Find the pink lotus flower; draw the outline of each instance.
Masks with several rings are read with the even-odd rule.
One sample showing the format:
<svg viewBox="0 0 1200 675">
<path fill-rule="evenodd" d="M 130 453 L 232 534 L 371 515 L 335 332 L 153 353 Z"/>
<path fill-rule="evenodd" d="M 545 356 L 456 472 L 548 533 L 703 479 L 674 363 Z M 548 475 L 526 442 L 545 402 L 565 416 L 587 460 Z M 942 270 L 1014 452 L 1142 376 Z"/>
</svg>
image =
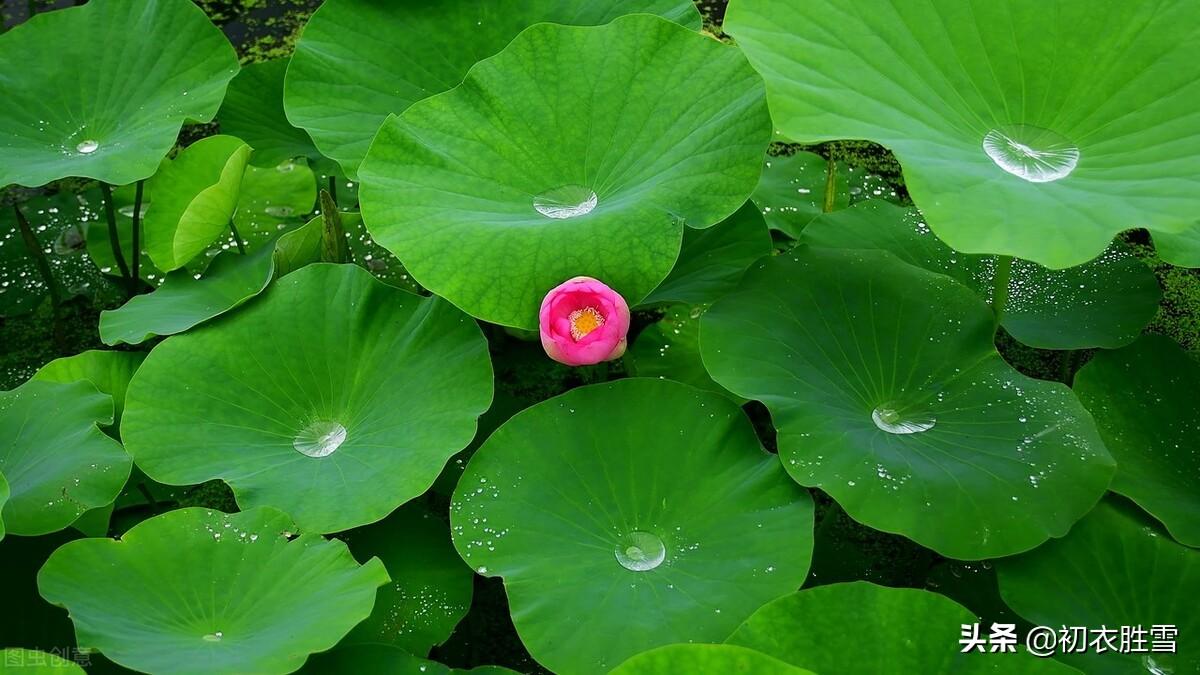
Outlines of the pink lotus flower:
<svg viewBox="0 0 1200 675">
<path fill-rule="evenodd" d="M 622 296 L 600 281 L 590 277 L 580 276 L 568 280 L 551 290 L 544 298 L 539 313 L 540 337 L 546 353 L 554 360 L 570 366 L 590 365 L 620 357 L 626 350 L 626 337 L 630 323 L 629 307 Z"/>
</svg>

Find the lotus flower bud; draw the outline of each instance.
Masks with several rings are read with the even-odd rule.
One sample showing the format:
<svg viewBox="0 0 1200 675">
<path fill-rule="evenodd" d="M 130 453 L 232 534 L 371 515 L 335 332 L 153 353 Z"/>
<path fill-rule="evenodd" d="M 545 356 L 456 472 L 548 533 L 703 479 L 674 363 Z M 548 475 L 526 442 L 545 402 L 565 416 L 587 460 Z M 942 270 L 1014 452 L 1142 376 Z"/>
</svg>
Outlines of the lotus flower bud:
<svg viewBox="0 0 1200 675">
<path fill-rule="evenodd" d="M 585 276 L 578 276 L 568 280 L 551 290 L 544 298 L 539 313 L 540 337 L 546 353 L 554 360 L 570 366 L 589 365 L 618 358 L 626 351 L 626 338 L 630 323 L 629 307 L 623 297 L 601 281 Z"/>
</svg>

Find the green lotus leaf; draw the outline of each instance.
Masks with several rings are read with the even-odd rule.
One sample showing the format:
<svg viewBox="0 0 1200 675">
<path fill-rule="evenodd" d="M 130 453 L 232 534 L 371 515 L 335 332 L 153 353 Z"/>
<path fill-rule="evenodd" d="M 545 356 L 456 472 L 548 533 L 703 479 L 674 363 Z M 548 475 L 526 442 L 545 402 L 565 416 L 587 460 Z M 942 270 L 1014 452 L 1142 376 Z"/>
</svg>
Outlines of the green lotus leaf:
<svg viewBox="0 0 1200 675">
<path fill-rule="evenodd" d="M 274 166 L 265 168 L 248 166 L 240 184 L 238 205 L 233 218 L 239 233 L 250 249 L 277 236 L 280 231 L 287 230 L 304 222 L 303 218 L 312 212 L 317 196 L 315 177 L 312 171 L 303 160 L 288 160 Z"/>
<path fill-rule="evenodd" d="M 401 113 L 413 103 L 457 86 L 475 63 L 504 49 L 524 28 L 542 22 L 576 25 L 601 25 L 627 13 L 655 13 L 697 30 L 701 21 L 695 6 L 685 0 L 501 0 L 482 5 L 443 0 L 400 6 L 366 0 L 332 0 L 321 5 L 305 27 L 289 65 L 284 86 L 284 106 L 292 123 L 307 130 L 323 153 L 339 162 L 348 176 L 354 179 L 375 133 L 390 113 Z"/>
<path fill-rule="evenodd" d="M 812 152 L 800 151 L 788 156 L 773 156 L 767 158 L 761 179 L 752 196 L 753 203 L 760 208 L 769 227 L 782 232 L 793 238 L 799 238 L 801 232 L 811 221 L 822 213 L 828 176 L 828 163 L 826 159 Z M 839 209 L 849 206 L 850 198 L 844 170 L 839 172 L 836 178 L 833 207 Z"/>
<path fill-rule="evenodd" d="M 1161 259 L 1173 265 L 1192 268 L 1200 268 L 1200 222 L 1179 233 L 1157 232 L 1153 234 L 1156 249 Z"/>
<path fill-rule="evenodd" d="M 452 545 L 448 525 L 422 504 L 414 502 L 403 506 L 378 523 L 341 535 L 359 561 L 377 556 L 386 567 L 393 583 L 379 590 L 372 615 L 357 626 L 341 644 L 391 644 L 413 654 L 427 655 L 432 647 L 445 641 L 470 608 L 473 592 L 473 573 L 459 558 Z"/>
<path fill-rule="evenodd" d="M 1118 232 L 1136 226 L 1170 234 L 1192 226 L 1200 209 L 1200 175 L 1193 169 L 1200 142 L 1192 117 L 1200 89 L 1200 37 L 1192 29 L 1200 20 L 1200 4 L 1179 0 L 1160 4 L 1126 3 L 1099 14 L 1088 0 L 1063 0 L 1050 12 L 1043 3 L 932 1 L 916 5 L 895 0 L 879 3 L 833 0 L 799 3 L 788 0 L 735 0 L 723 24 L 765 79 L 774 121 L 783 134 L 801 143 L 844 138 L 870 139 L 891 149 L 903 166 L 907 189 L 935 232 L 953 248 L 962 252 L 1012 255 L 1056 269 L 1082 264 L 1100 254 Z M 1120 46 L 1100 54 L 1096 45 Z"/>
<path fill-rule="evenodd" d="M 456 489 L 451 507 L 452 536 L 460 555 L 480 574 L 503 577 L 516 630 L 534 658 L 551 670 L 565 674 L 603 672 L 642 650 L 676 642 L 721 640 L 762 603 L 792 591 L 805 579 L 812 551 L 812 504 L 809 496 L 785 477 L 774 457 L 763 451 L 747 418 L 730 399 L 671 381 L 632 378 L 579 388 L 526 409 L 502 425 L 472 457 Z"/>
<path fill-rule="evenodd" d="M 1117 461 L 1117 470 L 1110 489 L 1131 499 L 1162 522 L 1176 540 L 1188 546 L 1200 548 L 1200 458 L 1195 450 L 1196 439 L 1200 437 L 1200 409 L 1196 404 L 1196 391 L 1200 383 L 1200 364 L 1171 339 L 1157 335 L 1146 335 L 1133 344 L 1118 351 L 1100 352 L 1076 374 L 1074 388 L 1081 401 L 1093 414 L 1107 447 Z"/>
<path fill-rule="evenodd" d="M 674 380 L 702 389 L 722 394 L 741 404 L 747 401 L 732 394 L 712 380 L 702 362 L 699 343 L 699 319 L 703 312 L 703 307 L 690 307 L 682 304 L 672 306 L 667 309 L 662 319 L 648 326 L 640 332 L 627 353 L 626 361 L 634 375 L 641 377 L 653 377 Z"/>
<path fill-rule="evenodd" d="M 309 220 L 305 225 L 285 233 L 279 237 L 274 250 L 274 263 L 276 274 L 281 277 L 312 263 L 322 261 L 324 235 L 324 222 L 322 217 L 318 215 Z"/>
<path fill-rule="evenodd" d="M 100 393 L 90 382 L 79 381 L 66 384 L 34 379 L 11 391 L 0 392 L 0 471 L 7 481 L 10 495 L 3 507 L 2 517 L 8 533 L 26 536 L 45 534 L 65 528 L 86 511 L 113 502 L 128 477 L 132 462 L 119 443 L 103 433 L 99 427 L 113 422 L 112 396 Z"/>
<path fill-rule="evenodd" d="M 100 202 L 96 190 L 77 194 L 62 192 L 45 196 L 35 196 L 19 205 L 46 257 L 61 297 L 67 299 L 77 296 L 91 296 L 111 286 L 90 260 L 86 241 L 91 230 L 105 231 L 104 226 L 96 224 Z M 49 295 L 49 291 L 22 237 L 15 214 L 11 207 L 0 208 L 0 317 L 12 317 L 30 312 Z"/>
<path fill-rule="evenodd" d="M 466 675 L 516 675 L 515 671 L 499 666 L 482 666 L 467 670 L 454 668 L 410 654 L 394 646 L 383 644 L 363 644 L 344 646 L 313 656 L 299 672 L 303 674 L 326 675 L 333 673 L 369 673 L 373 675 Z"/>
<path fill-rule="evenodd" d="M 1007 604 L 1028 621 L 1054 628 L 1080 626 L 1093 628 L 1141 627 L 1147 632 L 1157 625 L 1174 625 L 1178 631 L 1178 653 L 1153 653 L 1155 639 L 1143 632 L 1142 652 L 1121 654 L 1115 651 L 1063 654 L 1059 657 L 1089 674 L 1112 675 L 1136 672 L 1165 673 L 1187 673 L 1200 671 L 1200 651 L 1184 637 L 1200 632 L 1200 619 L 1191 600 L 1200 596 L 1200 552 L 1175 543 L 1138 509 L 1124 502 L 1109 498 L 1075 526 L 1068 535 L 1023 555 L 996 561 L 1001 594 Z"/>
<path fill-rule="evenodd" d="M 250 152 L 249 146 L 233 136 L 212 136 L 198 141 L 181 152 L 175 159 L 166 161 L 148 184 L 153 200 L 146 212 L 143 224 L 145 248 L 157 267 L 167 272 L 180 268 L 208 248 L 228 227 L 238 201 L 239 188 Z"/>
<path fill-rule="evenodd" d="M 862 581 L 818 586 L 776 600 L 760 608 L 726 640 L 816 672 L 835 672 L 847 675 L 872 675 L 885 672 L 900 675 L 951 673 L 958 675 L 1010 672 L 1053 675 L 1075 673 L 1075 669 L 1052 660 L 1041 659 L 1024 652 L 991 654 L 964 653 L 959 649 L 960 626 L 980 621 L 973 612 L 944 596 L 926 590 L 885 587 Z M 983 626 L 983 637 L 987 638 L 988 628 Z"/>
<path fill-rule="evenodd" d="M 1087 411 L 1064 384 L 1026 378 L 1004 362 L 993 346 L 993 312 L 972 291 L 946 276 L 908 265 L 885 251 L 801 248 L 751 268 L 738 290 L 715 304 L 701 319 L 700 339 L 702 358 L 714 380 L 737 395 L 762 401 L 771 412 L 783 465 L 797 482 L 826 491 L 856 520 L 875 529 L 901 534 L 949 558 L 978 559 L 1018 553 L 1064 533 L 1098 501 L 1115 468 Z"/>
<path fill-rule="evenodd" d="M 180 333 L 233 309 L 262 292 L 270 282 L 274 268 L 274 247 L 263 247 L 244 255 L 235 250 L 224 251 L 217 255 L 207 270 L 198 278 L 185 268 L 168 273 L 161 287 L 150 293 L 135 296 L 118 309 L 101 311 L 99 327 L 101 340 L 106 344 L 139 344 L 154 336 Z"/>
<path fill-rule="evenodd" d="M 677 258 L 684 224 L 703 229 L 733 214 L 754 190 L 771 130 L 760 81 L 738 50 L 655 16 L 633 15 L 596 28 L 538 24 L 526 30 L 501 53 L 474 66 L 461 87 L 415 104 L 383 124 L 362 167 L 361 210 L 369 231 L 379 243 L 397 255 L 418 282 L 481 319 L 522 329 L 536 329 L 538 308 L 546 291 L 577 274 L 599 278 L 636 305 L 666 277 Z M 683 115 L 692 121 L 687 126 L 674 123 Z M 705 81 L 720 81 L 722 86 L 713 90 Z M 693 76 L 703 69 L 704 81 Z"/>
<path fill-rule="evenodd" d="M 72 356 L 59 358 L 43 366 L 33 375 L 32 379 L 63 383 L 82 381 L 90 382 L 99 392 L 110 395 L 113 399 L 114 413 L 113 427 L 118 427 L 124 407 L 125 393 L 129 382 L 145 357 L 145 353 L 135 352 L 89 350 Z"/>
<path fill-rule="evenodd" d="M 694 304 L 707 304 L 732 291 L 747 268 L 757 259 L 770 253 L 772 249 L 772 242 L 761 213 L 751 202 L 747 202 L 732 216 L 712 227 L 701 230 L 687 227 L 684 231 L 681 251 L 673 268 L 665 280 L 643 300 L 643 304 L 678 302 Z"/>
<path fill-rule="evenodd" d="M 251 162 L 254 166 L 271 168 L 299 157 L 315 159 L 320 156 L 307 132 L 291 125 L 283 108 L 284 76 L 289 64 L 286 58 L 245 65 L 229 84 L 228 90 L 217 116 L 222 132 L 240 138 L 255 149 Z"/>
<path fill-rule="evenodd" d="M 94 648 L 124 667 L 155 673 L 287 673 L 298 669 L 310 653 L 328 650 L 357 623 L 370 614 L 378 587 L 388 583 L 388 573 L 376 558 L 360 566 L 344 545 L 307 532 L 294 539 L 295 526 L 287 515 L 274 509 L 258 508 L 232 515 L 201 508 L 184 508 L 140 522 L 119 539 L 87 539 L 69 542 L 54 552 L 38 574 L 38 586 L 44 599 L 69 610 L 81 648 Z"/>
<path fill-rule="evenodd" d="M 374 242 L 365 229 L 360 215 L 352 212 L 340 212 L 339 214 L 351 261 L 365 268 L 378 279 L 390 285 L 413 292 L 421 292 L 420 288 L 397 259 L 388 251 Z M 281 236 L 276 247 L 276 273 L 281 276 L 310 263 L 322 261 L 324 255 L 323 246 L 325 227 L 322 216 L 316 216 L 303 226 Z"/>
<path fill-rule="evenodd" d="M 1025 260 L 1013 260 L 1009 278 L 1007 299 L 1000 317 L 1001 325 L 1016 339 L 1030 346 L 1046 349 L 1116 348 L 1134 341 L 1156 313 L 1161 295 L 1155 274 L 1122 243 L 1114 242 L 1101 256 L 1080 266 L 1056 271 Z M 917 209 L 899 207 L 874 199 L 817 218 L 804 232 L 803 241 L 819 247 L 887 250 L 913 265 L 953 277 L 992 303 L 998 262 L 997 257 L 957 253 L 931 233 Z"/>
<path fill-rule="evenodd" d="M 189 485 L 220 478 L 229 484 L 242 507 L 266 505 L 285 509 L 305 531 L 334 532 L 377 521 L 405 502 L 427 490 L 449 457 L 471 442 L 477 419 L 490 403 L 492 374 L 486 344 L 477 325 L 441 299 L 416 296 L 380 283 L 356 265 L 311 264 L 278 280 L 252 305 L 188 333 L 170 337 L 153 350 L 130 384 L 121 434 L 138 465 L 152 479 L 169 485 Z"/>
<path fill-rule="evenodd" d="M 713 644 L 680 644 L 660 647 L 635 655 L 610 672 L 614 675 L 673 675 L 677 673 L 719 673 L 728 674 L 741 673 L 751 675 L 811 675 L 810 671 L 797 668 L 766 654 L 735 645 Z"/>
<path fill-rule="evenodd" d="M 0 673 L 10 673 L 14 675 L 85 675 L 86 671 L 77 663 L 66 659 L 56 654 L 33 650 L 17 648 L 7 648 L 0 651 Z"/>
<path fill-rule="evenodd" d="M 40 14 L 0 37 L 0 86 L 5 98 L 0 114 L 0 187 L 12 183 L 35 187 L 66 176 L 90 177 L 114 184 L 125 184 L 151 176 L 174 143 L 184 120 L 211 121 L 238 66 L 233 47 L 195 4 L 187 0 L 150 0 L 143 2 L 100 0 L 78 7 Z"/>
</svg>

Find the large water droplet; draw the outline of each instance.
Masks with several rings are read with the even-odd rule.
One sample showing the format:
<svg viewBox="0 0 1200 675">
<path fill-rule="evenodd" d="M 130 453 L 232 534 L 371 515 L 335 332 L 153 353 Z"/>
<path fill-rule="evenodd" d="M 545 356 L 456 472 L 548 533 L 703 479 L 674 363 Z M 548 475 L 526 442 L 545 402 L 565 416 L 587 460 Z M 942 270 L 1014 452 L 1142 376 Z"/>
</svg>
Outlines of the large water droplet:
<svg viewBox="0 0 1200 675">
<path fill-rule="evenodd" d="M 643 531 L 632 531 L 618 543 L 614 551 L 617 561 L 626 569 L 639 572 L 648 571 L 656 568 L 663 562 L 666 556 L 666 550 L 661 538 L 651 533 Z"/>
<path fill-rule="evenodd" d="M 84 140 L 77 144 L 76 149 L 80 154 L 90 154 L 96 151 L 99 147 L 99 142 L 89 139 L 88 140 Z"/>
<path fill-rule="evenodd" d="M 217 642 L 221 641 L 223 637 L 223 633 L 220 631 L 202 636 L 203 640 L 211 642 Z"/>
<path fill-rule="evenodd" d="M 595 192 L 589 188 L 576 185 L 567 185 L 543 193 L 535 197 L 533 203 L 534 208 L 542 215 L 554 219 L 566 219 L 581 216 L 591 212 L 597 206 L 598 198 Z"/>
<path fill-rule="evenodd" d="M 984 151 L 998 166 L 1009 173 L 1031 182 L 1038 183 L 1051 182 L 1066 177 L 1076 167 L 1080 154 L 1078 147 L 1065 137 L 1053 131 L 1030 125 L 1009 125 L 988 131 L 982 142 Z"/>
<path fill-rule="evenodd" d="M 292 207 L 284 205 L 277 205 L 273 206 L 268 206 L 264 208 L 264 212 L 274 217 L 285 218 L 294 215 L 295 211 Z"/>
<path fill-rule="evenodd" d="M 910 434 L 923 432 L 932 429 L 935 425 L 935 420 L 932 416 L 926 415 L 901 412 L 900 407 L 892 404 L 882 404 L 872 411 L 872 420 L 879 429 L 892 434 Z"/>
<path fill-rule="evenodd" d="M 298 433 L 293 442 L 294 448 L 300 453 L 310 457 L 319 458 L 328 456 L 338 449 L 346 438 L 347 432 L 344 426 L 334 421 L 319 420 L 311 423 Z"/>
<path fill-rule="evenodd" d="M 1160 653 L 1153 656 L 1147 655 L 1142 655 L 1142 662 L 1147 671 L 1153 675 L 1173 675 L 1175 671 L 1174 666 L 1167 662 L 1170 657 L 1165 653 Z"/>
</svg>

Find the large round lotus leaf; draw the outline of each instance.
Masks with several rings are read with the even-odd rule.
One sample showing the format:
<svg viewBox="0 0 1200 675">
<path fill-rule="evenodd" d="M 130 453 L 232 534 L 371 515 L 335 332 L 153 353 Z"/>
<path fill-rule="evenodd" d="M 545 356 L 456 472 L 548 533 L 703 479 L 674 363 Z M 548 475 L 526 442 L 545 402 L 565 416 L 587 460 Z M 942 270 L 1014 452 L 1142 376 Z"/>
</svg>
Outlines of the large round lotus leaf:
<svg viewBox="0 0 1200 675">
<path fill-rule="evenodd" d="M 958 646 L 961 625 L 978 623 L 977 615 L 947 597 L 929 591 L 907 588 L 891 588 L 861 581 L 818 586 L 779 599 L 760 608 L 728 638 L 727 642 L 762 652 L 792 664 L 818 672 L 851 675 L 873 675 L 884 672 L 899 675 L 1013 673 L 1060 675 L 1077 672 L 1071 667 L 1024 653 L 985 655 L 961 652 Z M 983 637 L 987 638 L 988 626 L 983 626 Z"/>
<path fill-rule="evenodd" d="M 373 0 L 332 0 L 323 4 L 307 23 L 287 70 L 283 99 L 289 120 L 308 131 L 322 152 L 340 163 L 349 177 L 354 178 L 376 132 L 390 113 L 401 113 L 413 103 L 457 86 L 475 63 L 499 52 L 527 26 L 542 22 L 576 25 L 600 25 L 628 13 L 655 13 L 698 30 L 701 21 L 694 5 L 686 0 L 495 0 L 484 4 L 445 0 L 399 4 Z"/>
<path fill-rule="evenodd" d="M 233 309 L 263 291 L 270 281 L 274 267 L 274 247 L 266 246 L 244 255 L 235 250 L 226 250 L 217 255 L 199 279 L 186 269 L 176 270 L 168 274 L 161 287 L 150 293 L 135 296 L 118 309 L 101 311 L 99 327 L 100 338 L 107 345 L 122 343 L 139 344 L 156 335 L 170 335 L 182 332 Z"/>
<path fill-rule="evenodd" d="M 1098 258 L 1080 266 L 1056 271 L 1025 260 L 1013 260 L 1010 272 L 1007 298 L 1000 318 L 1001 324 L 1014 338 L 1030 346 L 1046 349 L 1116 348 L 1134 341 L 1155 315 L 1161 294 L 1155 274 L 1125 246 L 1116 241 Z M 957 253 L 933 234 L 916 208 L 905 209 L 880 200 L 872 200 L 816 218 L 805 231 L 802 239 L 813 246 L 855 249 L 883 249 L 916 266 L 949 275 L 992 303 L 998 262 L 997 257 Z"/>
<path fill-rule="evenodd" d="M 682 247 L 675 265 L 666 279 L 644 299 L 643 304 L 677 302 L 696 304 L 709 304 L 732 290 L 753 261 L 771 252 L 772 242 L 761 213 L 751 202 L 747 202 L 732 216 L 711 228 L 703 229 L 685 228 L 683 236 Z"/>
<path fill-rule="evenodd" d="M 678 304 L 667 308 L 662 319 L 648 326 L 639 333 L 626 355 L 626 361 L 632 373 L 640 377 L 653 377 L 673 380 L 725 395 L 741 404 L 746 400 L 735 396 L 713 381 L 701 360 L 699 341 L 699 320 L 704 308 Z"/>
<path fill-rule="evenodd" d="M 114 184 L 129 183 L 151 176 L 174 143 L 184 120 L 210 121 L 217 110 L 228 83 L 239 69 L 233 48 L 201 10 L 188 0 L 95 0 L 83 6 L 40 14 L 0 38 L 0 88 L 4 97 L 0 119 L 0 187 L 12 183 L 34 187 L 68 176 L 90 177 Z"/>
<path fill-rule="evenodd" d="M 1163 523 L 1175 539 L 1188 546 L 1200 547 L 1200 453 L 1196 450 L 1200 435 L 1200 409 L 1197 405 L 1197 390 L 1200 386 L 1200 364 L 1169 338 L 1157 335 L 1146 335 L 1132 345 L 1117 351 L 1099 353 L 1079 371 L 1074 380 L 1074 388 L 1081 401 L 1093 414 L 1107 447 L 1117 461 L 1117 471 L 1110 489 L 1128 497 Z"/>
<path fill-rule="evenodd" d="M 503 577 L 516 630 L 534 658 L 549 669 L 563 674 L 603 672 L 639 652 L 669 643 L 720 641 L 761 604 L 794 590 L 805 578 L 812 550 L 812 503 L 808 495 L 785 477 L 775 457 L 762 451 L 749 421 L 730 399 L 671 381 L 635 378 L 579 388 L 519 412 L 491 435 L 470 461 L 456 489 L 451 508 L 452 535 L 459 553 L 479 574 Z"/>
<path fill-rule="evenodd" d="M 165 484 L 188 485 L 218 478 L 227 481 L 242 507 L 269 505 L 286 510 L 305 531 L 334 532 L 377 521 L 430 486 L 449 457 L 470 443 L 478 417 L 490 405 L 492 375 L 486 344 L 477 325 L 441 299 L 416 296 L 383 284 L 356 265 L 313 264 L 283 277 L 252 305 L 189 333 L 171 337 L 154 349 L 130 384 L 121 436 L 147 476 Z"/>
<path fill-rule="evenodd" d="M 317 196 L 315 177 L 312 171 L 303 160 L 287 160 L 275 166 L 263 168 L 251 166 L 247 167 L 239 188 L 239 200 L 233 217 L 234 223 L 245 244 L 251 249 L 278 235 L 282 231 L 292 229 L 305 222 L 304 217 L 313 211 Z"/>
<path fill-rule="evenodd" d="M 1154 241 L 1156 249 L 1161 259 L 1175 266 L 1194 268 L 1200 268 L 1200 223 L 1196 223 L 1191 227 L 1179 233 L 1154 232 Z"/>
<path fill-rule="evenodd" d="M 382 560 L 392 580 L 391 584 L 380 589 L 372 615 L 354 629 L 341 644 L 391 644 L 413 654 L 427 655 L 432 647 L 445 641 L 470 607 L 473 593 L 473 574 L 457 555 L 451 542 L 448 525 L 421 503 L 413 502 L 398 509 L 382 521 L 341 535 L 359 561 L 375 557 Z"/>
<path fill-rule="evenodd" d="M 105 232 L 105 226 L 96 222 L 101 203 L 96 190 L 76 194 L 63 192 L 45 196 L 35 196 L 19 205 L 47 259 L 59 293 L 64 300 L 81 295 L 90 296 L 112 287 L 92 262 L 86 242 L 91 231 Z M 49 295 L 49 290 L 22 236 L 15 213 L 11 207 L 5 206 L 0 209 L 0 317 L 11 317 L 30 312 Z"/>
<path fill-rule="evenodd" d="M 1200 147 L 1193 116 L 1200 89 L 1200 4 L 1187 0 L 1117 4 L 1100 13 L 1089 0 L 1064 0 L 1055 3 L 934 0 L 915 4 L 898 0 L 870 3 L 853 0 L 734 0 L 723 25 L 766 79 L 774 122 L 785 135 L 802 142 L 847 138 L 869 139 L 890 147 L 904 167 L 905 184 L 933 230 L 957 251 L 1014 255 L 1055 269 L 1081 264 L 1099 255 L 1118 232 L 1133 227 L 1176 233 L 1193 224 L 1200 209 L 1200 175 L 1193 164 Z"/>
<path fill-rule="evenodd" d="M 159 269 L 169 271 L 180 268 L 206 249 L 227 229 L 238 202 L 239 188 L 251 150 L 249 146 L 233 136 L 213 136 L 201 140 L 188 147 L 172 160 L 165 161 L 148 185 L 153 197 L 142 224 L 146 251 Z"/>
<path fill-rule="evenodd" d="M 771 131 L 761 81 L 738 50 L 658 17 L 635 14 L 595 28 L 541 24 L 528 28 L 499 55 L 478 63 L 457 89 L 422 101 L 384 122 L 360 171 L 362 216 L 374 238 L 400 258 L 419 283 L 487 321 L 527 329 L 536 329 L 539 303 L 550 289 L 577 274 L 599 278 L 636 305 L 666 277 L 678 255 L 684 225 L 708 227 L 735 213 L 754 189 Z"/>
<path fill-rule="evenodd" d="M 72 356 L 59 358 L 45 365 L 35 373 L 32 379 L 63 383 L 77 382 L 82 380 L 90 382 L 97 390 L 112 397 L 114 408 L 114 426 L 118 426 L 124 406 L 126 389 L 130 380 L 144 359 L 146 354 L 138 352 L 89 350 Z"/>
<path fill-rule="evenodd" d="M 415 656 L 393 646 L 384 644 L 363 644 L 344 646 L 312 656 L 300 672 L 304 675 L 350 674 L 391 675 L 494 675 L 516 675 L 515 671 L 498 666 L 481 666 L 468 670 L 451 668 L 439 663 Z"/>
<path fill-rule="evenodd" d="M 802 229 L 823 212 L 828 177 L 828 163 L 826 159 L 812 152 L 799 151 L 789 156 L 773 156 L 767 158 L 761 179 L 752 196 L 753 202 L 760 208 L 769 227 L 782 232 L 794 238 L 798 238 Z M 836 210 L 849 206 L 850 197 L 843 172 L 838 172 L 835 181 L 832 205 Z"/>
<path fill-rule="evenodd" d="M 747 675 L 811 675 L 810 671 L 797 668 L 766 654 L 735 645 L 711 644 L 678 644 L 657 648 L 635 655 L 610 672 L 614 675 L 674 675 L 678 673 L 720 673 L 724 675 L 740 674 Z"/>
<path fill-rule="evenodd" d="M 1071 654 L 1060 656 L 1087 673 L 1101 675 L 1141 672 L 1178 674 L 1200 672 L 1200 649 L 1186 637 L 1200 634 L 1200 615 L 1195 610 L 1195 598 L 1200 597 L 1200 551 L 1180 546 L 1163 533 L 1145 514 L 1123 501 L 1112 499 L 1103 502 L 1064 537 L 1023 555 L 997 561 L 1000 590 L 1005 602 L 1026 620 L 1055 628 L 1077 626 L 1114 629 L 1121 626 L 1143 627 L 1141 652 L 1122 654 L 1110 650 L 1105 653 Z M 1153 653 L 1156 637 L 1148 634 L 1154 626 L 1171 625 L 1178 629 L 1177 653 Z"/>
<path fill-rule="evenodd" d="M 255 149 L 251 162 L 256 166 L 270 168 L 298 157 L 317 159 L 320 155 L 306 132 L 291 125 L 283 108 L 283 90 L 285 73 L 289 63 L 286 58 L 245 65 L 229 85 L 228 90 L 217 116 L 222 132 L 242 139 Z M 335 103 L 340 100 L 334 96 L 329 102 Z"/>
<path fill-rule="evenodd" d="M 97 649 L 115 662 L 129 668 L 152 673 L 289 673 L 299 668 L 309 654 L 329 649 L 372 610 L 377 588 L 389 582 L 387 572 L 377 558 L 359 566 L 343 543 L 306 533 L 294 539 L 295 526 L 285 513 L 263 507 L 231 515 L 201 508 L 185 508 L 143 521 L 117 539 L 85 539 L 68 543 L 54 552 L 38 574 L 39 591 L 46 600 L 69 609 L 80 647 Z"/>
<path fill-rule="evenodd" d="M 16 389 L 0 393 L 0 472 L 7 480 L 10 496 L 1 513 L 7 533 L 30 536 L 53 532 L 66 527 L 87 510 L 110 503 L 116 498 L 129 475 L 132 462 L 119 443 L 102 432 L 99 427 L 113 422 L 113 397 L 101 393 L 89 382 L 79 381 L 66 384 L 35 379 L 27 382 Z"/>
<path fill-rule="evenodd" d="M 0 674 L 13 675 L 86 675 L 86 671 L 77 663 L 56 654 L 33 650 L 17 648 L 7 648 L 0 651 Z"/>
<path fill-rule="evenodd" d="M 1098 501 L 1115 468 L 1088 413 L 1065 385 L 1025 377 L 1006 364 L 993 347 L 993 313 L 976 295 L 953 279 L 906 264 L 885 251 L 804 249 L 760 263 L 747 274 L 738 290 L 719 301 L 701 318 L 700 341 L 703 359 L 715 381 L 736 394 L 761 401 L 770 409 L 784 466 L 800 484 L 825 490 L 856 520 L 873 528 L 901 534 L 952 559 L 978 559 L 1018 553 L 1064 533 Z"/>
</svg>

